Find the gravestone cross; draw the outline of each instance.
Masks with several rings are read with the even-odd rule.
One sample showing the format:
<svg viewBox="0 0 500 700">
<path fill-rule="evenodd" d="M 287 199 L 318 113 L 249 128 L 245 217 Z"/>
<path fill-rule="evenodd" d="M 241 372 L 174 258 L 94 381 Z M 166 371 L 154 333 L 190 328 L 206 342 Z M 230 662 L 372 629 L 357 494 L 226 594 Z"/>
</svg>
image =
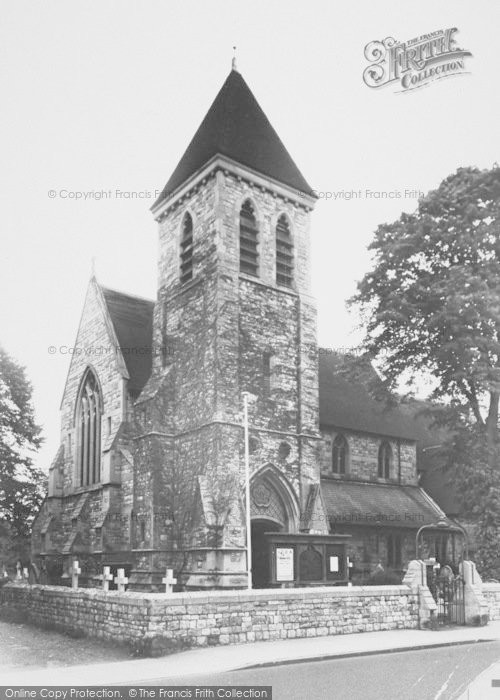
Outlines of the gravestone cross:
<svg viewBox="0 0 500 700">
<path fill-rule="evenodd" d="M 162 578 L 162 583 L 164 583 L 166 587 L 166 594 L 168 595 L 173 593 L 173 585 L 177 584 L 177 579 L 173 575 L 173 570 L 167 568 L 166 573 L 166 577 Z"/>
<path fill-rule="evenodd" d="M 105 591 L 109 591 L 109 582 L 113 580 L 113 576 L 110 572 L 110 567 L 108 566 L 104 566 L 103 569 L 102 580 L 103 586 L 103 590 Z"/>
<path fill-rule="evenodd" d="M 126 585 L 128 584 L 128 577 L 125 576 L 125 572 L 124 568 L 119 568 L 117 572 L 117 576 L 114 579 L 114 580 L 118 587 L 118 591 L 123 593 L 126 589 Z"/>
<path fill-rule="evenodd" d="M 71 570 L 72 578 L 72 588 L 74 589 L 78 588 L 79 575 L 81 574 L 81 567 L 80 569 L 78 560 L 74 560 L 72 564 L 72 572 Z"/>
<path fill-rule="evenodd" d="M 21 563 L 19 560 L 16 564 L 16 581 L 22 581 L 22 568 Z"/>
<path fill-rule="evenodd" d="M 350 569 L 352 569 L 354 565 L 352 561 L 351 563 L 349 556 L 346 557 L 346 558 L 348 570 L 347 574 L 348 578 L 347 586 L 352 588 L 351 573 Z"/>
</svg>

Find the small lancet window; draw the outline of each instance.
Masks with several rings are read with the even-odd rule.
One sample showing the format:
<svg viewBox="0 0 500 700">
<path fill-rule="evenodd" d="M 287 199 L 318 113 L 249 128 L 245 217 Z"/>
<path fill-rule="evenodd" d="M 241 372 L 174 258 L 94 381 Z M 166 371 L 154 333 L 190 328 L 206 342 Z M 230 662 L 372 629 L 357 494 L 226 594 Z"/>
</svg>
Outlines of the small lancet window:
<svg viewBox="0 0 500 700">
<path fill-rule="evenodd" d="M 184 216 L 182 224 L 181 244 L 180 249 L 181 267 L 180 280 L 182 284 L 192 279 L 193 275 L 193 221 L 191 215 L 187 212 Z"/>
<path fill-rule="evenodd" d="M 348 452 L 348 442 L 344 435 L 340 434 L 336 436 L 332 446 L 332 472 L 335 474 L 345 474 L 347 470 Z"/>
<path fill-rule="evenodd" d="M 269 395 L 271 389 L 272 367 L 272 353 L 267 351 L 262 354 L 262 367 L 263 387 L 264 395 Z"/>
<path fill-rule="evenodd" d="M 285 215 L 281 215 L 278 220 L 276 228 L 276 281 L 277 285 L 291 287 L 293 286 L 293 245 L 289 221 Z"/>
<path fill-rule="evenodd" d="M 259 264 L 258 255 L 258 227 L 254 209 L 250 201 L 246 200 L 243 204 L 240 213 L 240 271 L 253 276 L 258 276 L 258 268 Z"/>
<path fill-rule="evenodd" d="M 78 483 L 83 486 L 98 483 L 100 479 L 101 447 L 101 430 L 102 404 L 99 387 L 95 374 L 89 369 L 86 373 L 78 399 L 77 413 L 78 452 L 77 465 Z"/>
<path fill-rule="evenodd" d="M 380 444 L 378 458 L 378 476 L 381 478 L 390 478 L 392 469 L 392 450 L 391 446 L 389 442 L 385 440 Z"/>
</svg>

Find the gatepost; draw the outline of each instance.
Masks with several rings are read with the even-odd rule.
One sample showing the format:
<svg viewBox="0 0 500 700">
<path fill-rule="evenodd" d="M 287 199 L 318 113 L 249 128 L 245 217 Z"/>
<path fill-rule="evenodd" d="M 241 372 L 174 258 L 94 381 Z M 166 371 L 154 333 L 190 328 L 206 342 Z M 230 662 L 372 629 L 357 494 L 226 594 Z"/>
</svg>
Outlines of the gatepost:
<svg viewBox="0 0 500 700">
<path fill-rule="evenodd" d="M 489 623 L 489 611 L 488 606 L 482 592 L 482 579 L 478 573 L 474 562 L 466 560 L 460 563 L 460 573 L 464 580 L 465 612 L 465 624 L 483 626 Z"/>
<path fill-rule="evenodd" d="M 432 627 L 435 623 L 437 616 L 437 605 L 427 585 L 427 579 L 426 566 L 424 562 L 420 560 L 412 560 L 409 564 L 403 580 L 403 584 L 409 586 L 412 591 L 418 595 L 419 609 L 419 628 L 425 628 Z"/>
</svg>

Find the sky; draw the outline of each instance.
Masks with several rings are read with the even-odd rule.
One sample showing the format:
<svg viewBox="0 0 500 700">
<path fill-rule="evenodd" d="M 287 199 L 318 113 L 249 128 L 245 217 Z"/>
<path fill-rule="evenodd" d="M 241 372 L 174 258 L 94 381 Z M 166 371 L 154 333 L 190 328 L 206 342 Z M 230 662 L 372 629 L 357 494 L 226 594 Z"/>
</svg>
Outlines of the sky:
<svg viewBox="0 0 500 700">
<path fill-rule="evenodd" d="M 402 211 L 414 211 L 418 200 L 404 191 L 429 191 L 460 166 L 487 168 L 500 159 L 500 119 L 498 30 L 500 26 L 500 3 L 490 0 L 405 3 L 390 0 L 341 2 L 326 0 L 251 0 L 143 0 L 47 0 L 37 3 L 20 0 L 3 0 L 0 32 L 1 154 L 0 344 L 25 367 L 34 388 L 34 406 L 46 440 L 36 462 L 47 470 L 59 444 L 59 407 L 70 359 L 67 350 L 74 342 L 94 256 L 97 278 L 103 285 L 154 299 L 156 292 L 157 229 L 149 208 L 164 185 L 229 72 L 235 44 L 239 70 L 311 186 L 319 193 L 362 192 L 357 198 L 320 198 L 312 218 L 312 286 L 317 301 L 319 343 L 336 348 L 353 347 L 360 339 L 359 319 L 345 304 L 370 266 L 368 246 L 378 225 L 398 218 Z M 404 41 L 448 27 L 457 27 L 457 45 L 471 52 L 464 75 L 433 81 L 423 88 L 400 93 L 393 85 L 371 90 L 363 81 L 366 44 L 389 37 Z M 110 191 L 112 196 L 80 195 Z M 391 196 L 366 195 L 371 193 L 399 193 Z M 128 192 L 144 193 L 131 199 Z"/>
</svg>

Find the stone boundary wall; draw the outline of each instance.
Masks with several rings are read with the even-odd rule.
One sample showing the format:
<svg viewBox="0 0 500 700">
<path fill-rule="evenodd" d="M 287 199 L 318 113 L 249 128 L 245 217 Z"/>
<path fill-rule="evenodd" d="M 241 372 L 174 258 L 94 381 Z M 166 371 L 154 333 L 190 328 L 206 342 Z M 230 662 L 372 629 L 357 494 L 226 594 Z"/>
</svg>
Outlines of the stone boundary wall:
<svg viewBox="0 0 500 700">
<path fill-rule="evenodd" d="M 489 610 L 489 620 L 491 621 L 500 619 L 500 583 L 486 583 L 482 582 L 482 593 Z"/>
<path fill-rule="evenodd" d="M 144 655 L 159 655 L 190 647 L 305 637 L 312 637 L 381 630 L 414 629 L 419 627 L 418 596 L 405 585 L 389 586 L 277 589 L 272 590 L 180 593 L 171 595 L 79 589 L 40 585 L 6 584 L 0 591 L 0 618 L 18 620 L 80 636 L 96 637 L 128 645 Z"/>
</svg>

